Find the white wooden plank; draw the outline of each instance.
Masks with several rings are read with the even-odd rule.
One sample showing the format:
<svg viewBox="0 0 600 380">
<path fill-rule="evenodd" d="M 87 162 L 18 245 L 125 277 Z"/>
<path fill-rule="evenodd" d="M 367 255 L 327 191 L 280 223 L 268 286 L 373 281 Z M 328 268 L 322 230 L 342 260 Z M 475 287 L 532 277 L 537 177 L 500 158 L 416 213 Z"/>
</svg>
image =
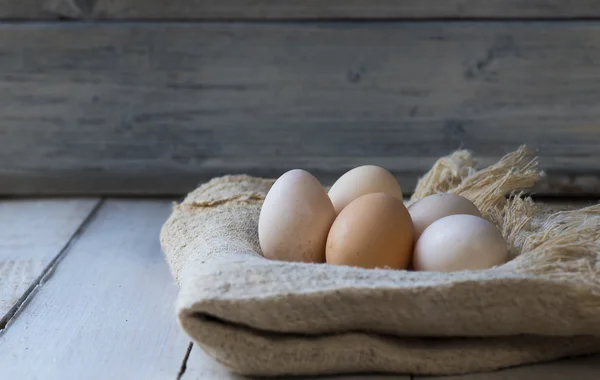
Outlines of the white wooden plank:
<svg viewBox="0 0 600 380">
<path fill-rule="evenodd" d="M 180 380 L 206 380 L 210 379 L 229 380 L 235 380 L 256 379 L 256 377 L 248 377 L 235 374 L 229 372 L 221 365 L 210 357 L 196 345 L 193 345 L 192 349 L 186 363 L 185 370 Z M 329 380 L 410 380 L 411 376 L 397 375 L 340 375 L 338 376 L 325 376 L 291 377 L 289 379 L 298 380 L 316 380 L 318 379 Z M 279 380 L 283 377 L 277 377 Z"/>
<path fill-rule="evenodd" d="M 3 355 L 0 356 L 0 379 L 137 379 L 175 379 L 190 341 L 177 324 L 174 306 L 177 290 L 161 252 L 158 240 L 159 229 L 168 216 L 171 206 L 169 201 L 109 200 L 104 203 L 66 254 L 53 275 L 0 338 Z"/>
<path fill-rule="evenodd" d="M 562 380 L 566 379 L 583 380 L 596 380 L 600 379 L 600 355 L 587 356 L 533 365 L 516 367 L 489 373 L 483 373 L 459 376 L 439 377 L 414 377 L 418 380 L 536 380 L 540 379 L 547 380 Z"/>
<path fill-rule="evenodd" d="M 8 200 L 0 201 L 0 328 L 2 328 L 33 289 L 54 261 L 98 202 L 98 199 L 75 199 L 73 200 Z"/>
</svg>

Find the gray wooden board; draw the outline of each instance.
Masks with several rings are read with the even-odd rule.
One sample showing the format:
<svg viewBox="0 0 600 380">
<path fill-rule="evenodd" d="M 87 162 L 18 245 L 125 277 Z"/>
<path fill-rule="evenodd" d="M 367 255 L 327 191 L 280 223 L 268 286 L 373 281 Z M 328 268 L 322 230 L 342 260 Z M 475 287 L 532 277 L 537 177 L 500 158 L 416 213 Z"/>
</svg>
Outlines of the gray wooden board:
<svg viewBox="0 0 600 380">
<path fill-rule="evenodd" d="M 538 150 L 549 181 L 538 189 L 542 193 L 565 194 L 600 193 L 600 23 L 592 22 L 376 22 L 358 23 L 145 23 L 0 25 L 0 194 L 100 194 L 104 193 L 179 194 L 216 175 L 241 172 L 274 177 L 295 166 L 311 170 L 327 184 L 352 166 L 370 163 L 385 166 L 398 176 L 407 191 L 438 157 L 460 147 L 472 149 L 485 165 L 524 143 Z"/>
<path fill-rule="evenodd" d="M 74 199 L 70 200 L 0 200 L 0 326 L 4 326 L 17 309 L 32 291 L 43 275 L 47 272 L 54 261 L 74 235 L 80 226 L 96 205 L 99 200 L 87 199 Z"/>
<path fill-rule="evenodd" d="M 415 377 L 416 380 L 543 380 L 563 380 L 567 379 L 582 380 L 596 380 L 600 379 L 600 355 L 589 356 L 560 360 L 552 362 L 516 367 L 489 373 L 482 373 L 458 376 Z"/>
<path fill-rule="evenodd" d="M 83 18 L 90 14 L 92 3 L 96 0 L 0 0 L 0 20 L 22 21 L 39 20 L 56 20 L 60 18 L 74 19 L 79 18 Z"/>
<path fill-rule="evenodd" d="M 78 0 L 55 0 L 69 4 L 61 9 L 67 9 L 65 16 L 72 17 L 71 4 L 75 2 L 88 11 L 82 13 L 82 17 L 104 18 L 147 19 L 286 19 L 342 18 L 447 18 L 498 18 L 507 17 L 530 18 L 547 18 L 592 17 L 600 15 L 600 0 L 519 0 L 358 0 L 176 0 L 172 1 L 146 0 Z"/>
<path fill-rule="evenodd" d="M 0 19 L 7 19 L 26 20 L 33 19 L 56 18 L 56 16 L 44 11 L 44 4 L 47 0 L 0 0 Z M 65 0 L 57 0 L 62 2 Z"/>
<path fill-rule="evenodd" d="M 190 341 L 177 324 L 174 306 L 177 290 L 160 249 L 158 239 L 159 230 L 169 214 L 172 203 L 165 201 L 123 200 L 109 200 L 100 208 L 44 285 L 0 337 L 0 345 L 3 353 L 0 357 L 0 379 L 172 379 L 176 377 Z"/>
</svg>

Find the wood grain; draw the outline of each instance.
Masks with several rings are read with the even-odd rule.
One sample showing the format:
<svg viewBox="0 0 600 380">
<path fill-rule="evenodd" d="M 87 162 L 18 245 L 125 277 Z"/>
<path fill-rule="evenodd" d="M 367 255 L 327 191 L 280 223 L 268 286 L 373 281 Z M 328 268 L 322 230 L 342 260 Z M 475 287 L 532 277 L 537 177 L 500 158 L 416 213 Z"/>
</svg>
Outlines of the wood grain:
<svg viewBox="0 0 600 380">
<path fill-rule="evenodd" d="M 81 19 L 86 18 L 90 15 L 91 9 L 95 0 L 44 0 L 43 7 L 44 11 L 56 17 L 61 17 L 67 19 Z"/>
<path fill-rule="evenodd" d="M 3 354 L 0 358 L 0 378 L 5 379 L 175 379 L 190 341 L 177 324 L 174 306 L 177 290 L 160 249 L 158 239 L 159 230 L 169 213 L 172 203 L 165 201 L 109 200 L 104 203 L 47 282 L 40 288 L 37 294 L 0 337 Z"/>
<path fill-rule="evenodd" d="M 93 8 L 85 16 L 100 19 L 257 19 L 343 19 L 440 18 L 583 18 L 598 17 L 600 13 L 600 2 L 596 0 L 577 0 L 573 1 L 553 0 L 423 0 L 416 1 L 412 0 L 176 0 L 172 1 L 146 0 L 96 0 Z M 74 0 L 57 0 L 68 3 Z M 68 17 L 73 15 L 64 14 Z"/>
<path fill-rule="evenodd" d="M 301 167 L 312 171 L 327 184 L 352 166 L 370 163 L 385 166 L 400 178 L 404 189 L 411 190 L 417 179 L 440 156 L 460 147 L 473 150 L 484 165 L 525 143 L 537 150 L 549 179 L 537 189 L 544 194 L 599 194 L 600 186 L 600 24 L 583 22 L 539 23 L 494 22 L 346 23 L 303 23 L 133 23 L 49 25 L 0 25 L 0 154 L 0 193 L 9 194 L 121 194 L 181 194 L 213 176 L 241 172 L 263 176 L 277 176 L 289 168 Z"/>
<path fill-rule="evenodd" d="M 92 14 L 92 7 L 95 0 L 0 0 L 0 20 L 20 21 L 43 20 L 74 19 L 82 19 L 89 18 Z"/>
<path fill-rule="evenodd" d="M 81 225 L 96 205 L 99 200 L 87 199 L 75 199 L 71 200 L 5 200 L 0 202 L 0 329 L 4 327 L 8 321 L 31 293 L 75 234 Z"/>
<path fill-rule="evenodd" d="M 16 20 L 47 19 L 51 18 L 55 19 L 57 15 L 55 15 L 48 13 L 44 10 L 44 4 L 46 0 L 0 0 L 0 19 L 7 20 Z M 64 0 L 58 0 L 62 2 Z"/>
<path fill-rule="evenodd" d="M 469 374 L 471 375 L 440 377 L 415 377 L 416 380 L 536 380 L 540 379 L 549 380 L 562 380 L 566 379 L 589 380 L 597 380 L 600 376 L 600 355 L 593 355 L 582 357 L 562 360 L 546 363 L 516 367 L 489 373 Z"/>
</svg>

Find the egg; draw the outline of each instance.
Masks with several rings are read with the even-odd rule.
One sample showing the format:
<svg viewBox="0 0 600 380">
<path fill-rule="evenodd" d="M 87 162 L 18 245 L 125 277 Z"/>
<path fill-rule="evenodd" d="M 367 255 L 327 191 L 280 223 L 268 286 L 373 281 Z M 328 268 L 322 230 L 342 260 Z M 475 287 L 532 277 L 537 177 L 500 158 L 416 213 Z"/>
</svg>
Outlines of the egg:
<svg viewBox="0 0 600 380">
<path fill-rule="evenodd" d="M 402 201 L 388 194 L 380 193 L 371 193 L 358 198 L 345 207 L 336 218 L 332 226 L 327 239 L 326 256 L 327 263 L 331 264 L 352 266 L 366 268 L 381 268 L 404 269 L 409 265 L 413 246 L 413 226 L 408 212 Z"/>
<path fill-rule="evenodd" d="M 336 216 L 333 206 L 325 190 L 317 179 L 305 170 L 296 169 L 287 172 L 277 179 L 266 196 L 260 212 L 258 227 L 259 243 L 264 256 L 268 259 L 301 262 L 325 262 L 325 248 L 328 232 Z"/>
<path fill-rule="evenodd" d="M 482 218 L 471 215 L 452 215 L 437 220 L 425 229 L 416 243 L 413 255 L 412 263 L 415 270 L 424 271 L 449 272 L 453 271 L 485 269 L 505 263 L 508 257 L 507 245 L 500 231 L 490 222 Z"/>
<path fill-rule="evenodd" d="M 328 194 L 334 206 L 336 213 L 340 213 L 342 209 L 354 200 L 364 195 L 371 193 L 386 193 L 402 201 L 403 197 L 401 188 L 394 176 L 385 169 L 377 166 L 369 165 L 365 165 L 353 169 L 347 172 L 338 179 L 330 189 Z"/>
<path fill-rule="evenodd" d="M 415 229 L 415 240 L 417 240 L 425 229 L 435 221 L 447 216 L 461 214 L 466 214 L 481 217 L 481 213 L 473 203 L 464 197 L 452 194 L 435 194 L 426 197 L 412 204 L 408 209 L 412 219 Z"/>
</svg>

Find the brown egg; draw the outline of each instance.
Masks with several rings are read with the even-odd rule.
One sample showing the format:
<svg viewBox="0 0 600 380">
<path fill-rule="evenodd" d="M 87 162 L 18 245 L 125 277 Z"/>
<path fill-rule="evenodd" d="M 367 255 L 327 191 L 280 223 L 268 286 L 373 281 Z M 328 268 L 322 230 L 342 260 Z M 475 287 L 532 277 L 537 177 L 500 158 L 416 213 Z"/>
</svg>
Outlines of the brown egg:
<svg viewBox="0 0 600 380">
<path fill-rule="evenodd" d="M 326 241 L 329 230 L 336 216 L 333 206 L 325 190 L 314 176 L 303 170 L 296 169 L 288 172 L 281 176 L 273 185 L 266 197 L 261 209 L 258 227 L 259 242 L 264 256 L 269 259 L 302 262 L 324 262 Z"/>
<path fill-rule="evenodd" d="M 482 216 L 477 207 L 470 201 L 464 197 L 453 194 L 445 194 L 435 194 L 424 198 L 411 205 L 408 209 L 412 219 L 415 230 L 415 241 L 418 240 L 424 230 L 435 221 L 447 216 L 461 214 L 473 215 L 480 217 Z"/>
<path fill-rule="evenodd" d="M 337 217 L 331 228 L 327 239 L 326 256 L 327 263 L 368 268 L 382 268 L 405 269 L 410 262 L 413 245 L 414 231 L 410 216 L 402 201 L 388 194 L 380 193 L 371 193 L 358 198 L 345 207 Z"/>
<path fill-rule="evenodd" d="M 383 168 L 372 165 L 365 165 L 353 169 L 347 172 L 338 179 L 329 190 L 329 194 L 337 214 L 339 214 L 343 208 L 356 199 L 364 195 L 371 193 L 386 193 L 402 201 L 403 197 L 401 188 L 394 176 L 390 172 Z"/>
<path fill-rule="evenodd" d="M 452 271 L 486 269 L 506 262 L 508 255 L 507 246 L 501 232 L 490 222 L 482 218 L 471 215 L 451 215 L 438 220 L 433 223 L 422 233 L 415 246 L 412 263 L 415 270 L 422 271 L 448 272 Z"/>
</svg>

